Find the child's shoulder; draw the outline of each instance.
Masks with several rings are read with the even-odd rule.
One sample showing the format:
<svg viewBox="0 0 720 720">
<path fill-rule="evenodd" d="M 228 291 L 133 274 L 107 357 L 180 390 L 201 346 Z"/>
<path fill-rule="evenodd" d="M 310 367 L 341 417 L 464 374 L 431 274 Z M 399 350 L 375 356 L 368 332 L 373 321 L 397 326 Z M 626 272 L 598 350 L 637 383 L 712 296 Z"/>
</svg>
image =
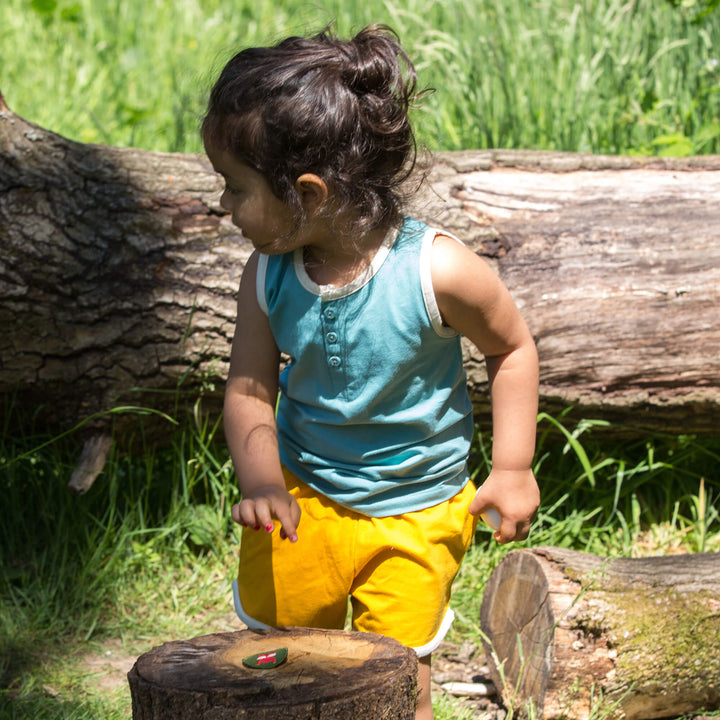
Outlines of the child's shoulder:
<svg viewBox="0 0 720 720">
<path fill-rule="evenodd" d="M 432 283 L 435 290 L 452 290 L 458 278 L 468 274 L 472 275 L 483 271 L 488 265 L 458 238 L 451 233 L 413 217 L 405 216 L 398 236 L 401 240 L 401 245 L 418 249 L 422 246 L 422 253 L 431 270 Z"/>
<path fill-rule="evenodd" d="M 482 302 L 493 297 L 499 280 L 489 264 L 479 255 L 453 235 L 437 230 L 432 243 L 431 262 L 431 271 L 433 287 L 438 298 L 456 298 L 466 300 L 472 298 L 471 302 Z"/>
<path fill-rule="evenodd" d="M 399 230 L 400 234 L 410 237 L 423 237 L 430 241 L 434 244 L 438 242 L 451 241 L 461 246 L 463 245 L 461 240 L 445 230 L 425 221 L 416 218 L 412 216 L 405 216 Z"/>
</svg>

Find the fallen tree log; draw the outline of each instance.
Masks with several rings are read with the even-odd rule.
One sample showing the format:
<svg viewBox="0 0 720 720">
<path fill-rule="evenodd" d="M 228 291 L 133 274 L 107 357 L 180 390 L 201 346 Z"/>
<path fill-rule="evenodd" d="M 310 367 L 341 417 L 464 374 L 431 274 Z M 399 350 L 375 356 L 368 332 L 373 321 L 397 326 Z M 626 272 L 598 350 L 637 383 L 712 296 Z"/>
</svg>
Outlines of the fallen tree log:
<svg viewBox="0 0 720 720">
<path fill-rule="evenodd" d="M 607 715 L 633 720 L 676 716 L 720 708 L 720 554 L 714 553 L 633 559 L 610 559 L 558 548 L 543 547 L 511 552 L 498 564 L 485 589 L 481 609 L 481 621 L 489 667 L 507 705 L 519 710 L 533 702 L 537 718 L 582 720 Z"/>
<path fill-rule="evenodd" d="M 133 720 L 220 720 L 224 718 L 262 720 L 412 720 L 415 716 L 417 672 L 417 658 L 414 651 L 389 638 L 369 633 L 293 628 L 222 633 L 169 642 L 140 656 L 128 675 L 132 698 Z M 286 660 L 274 666 L 273 651 L 286 650 Z"/>
<path fill-rule="evenodd" d="M 0 394 L 22 408 L 32 408 L 35 420 L 66 427 L 90 417 L 99 430 L 108 423 L 96 417 L 116 407 L 134 406 L 173 411 L 179 399 L 203 397 L 205 410 L 218 413 L 236 310 L 234 298 L 242 268 L 252 250 L 219 206 L 220 182 L 205 157 L 78 144 L 36 126 L 13 113 L 0 102 L 0 359 Z M 619 428 L 716 433 L 720 394 L 720 243 L 720 157 L 669 159 L 604 157 L 561 153 L 479 151 L 435 155 L 425 184 L 410 209 L 414 215 L 455 233 L 494 265 L 519 303 L 537 342 L 541 360 L 541 408 L 552 413 L 574 406 L 576 416 L 607 418 Z M 488 398 L 483 360 L 468 346 L 466 362 L 470 390 L 481 426 L 487 423 Z"/>
</svg>

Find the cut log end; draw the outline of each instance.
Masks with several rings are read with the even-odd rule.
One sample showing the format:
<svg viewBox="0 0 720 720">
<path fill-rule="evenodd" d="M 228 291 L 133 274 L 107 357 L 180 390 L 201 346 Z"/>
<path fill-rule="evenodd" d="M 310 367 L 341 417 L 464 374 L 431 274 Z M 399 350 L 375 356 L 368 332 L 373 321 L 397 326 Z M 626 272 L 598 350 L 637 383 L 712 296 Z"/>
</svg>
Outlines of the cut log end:
<svg viewBox="0 0 720 720">
<path fill-rule="evenodd" d="M 720 641 L 720 603 L 720 553 L 632 559 L 612 559 L 555 548 L 538 548 L 510 553 L 497 567 L 487 584 L 481 608 L 481 626 L 487 640 L 485 648 L 491 671 L 507 705 L 519 710 L 531 702 L 538 717 L 551 720 L 567 717 L 585 720 L 600 710 L 628 720 L 641 720 L 720 708 L 720 662 L 716 649 Z"/>
<path fill-rule="evenodd" d="M 167 643 L 141 656 L 128 675 L 132 698 L 133 720 L 173 720 L 190 717 L 204 719 L 231 718 L 261 720 L 297 720 L 362 718 L 366 720 L 412 720 L 415 716 L 417 661 L 415 652 L 388 638 L 375 634 L 299 628 L 285 628 L 275 630 L 223 633 Z M 252 669 L 243 664 L 243 659 L 280 648 L 287 648 L 287 661 L 271 669 Z"/>
</svg>

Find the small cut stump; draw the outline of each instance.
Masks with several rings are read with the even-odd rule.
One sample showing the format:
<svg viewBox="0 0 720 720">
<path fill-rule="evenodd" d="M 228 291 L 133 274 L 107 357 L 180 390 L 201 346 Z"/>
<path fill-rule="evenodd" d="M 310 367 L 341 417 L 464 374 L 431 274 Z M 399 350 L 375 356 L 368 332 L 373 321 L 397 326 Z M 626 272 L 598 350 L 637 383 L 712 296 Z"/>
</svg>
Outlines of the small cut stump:
<svg viewBox="0 0 720 720">
<path fill-rule="evenodd" d="M 369 633 L 293 628 L 260 631 L 246 630 L 208 635 L 166 643 L 140 656 L 128 675 L 132 699 L 133 720 L 243 720 L 347 720 L 351 717 L 366 720 L 413 720 L 416 706 L 417 660 L 414 651 L 389 638 Z M 243 659 L 274 650 L 287 647 L 287 660 L 278 667 L 253 669 L 243 665 Z"/>
<path fill-rule="evenodd" d="M 558 548 L 542 547 L 511 552 L 500 562 L 487 583 L 481 608 L 481 626 L 486 639 L 485 648 L 492 675 L 507 706 L 520 710 L 533 703 L 536 716 L 545 720 L 564 718 L 583 720 L 601 714 L 629 720 L 670 717 L 720 708 L 720 552 L 633 559 L 611 559 Z"/>
</svg>

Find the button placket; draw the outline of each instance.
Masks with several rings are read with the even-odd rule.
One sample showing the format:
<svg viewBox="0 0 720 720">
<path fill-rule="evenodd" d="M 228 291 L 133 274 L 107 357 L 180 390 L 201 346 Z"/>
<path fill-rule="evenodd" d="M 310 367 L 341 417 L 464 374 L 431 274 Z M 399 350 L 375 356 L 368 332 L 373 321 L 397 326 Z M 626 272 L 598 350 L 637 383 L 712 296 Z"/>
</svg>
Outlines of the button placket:
<svg viewBox="0 0 720 720">
<path fill-rule="evenodd" d="M 332 307 L 325 307 L 322 314 L 323 322 L 324 343 L 328 365 L 331 369 L 339 370 L 342 365 L 341 350 L 339 342 L 339 334 L 337 325 L 338 313 L 336 309 Z"/>
</svg>

